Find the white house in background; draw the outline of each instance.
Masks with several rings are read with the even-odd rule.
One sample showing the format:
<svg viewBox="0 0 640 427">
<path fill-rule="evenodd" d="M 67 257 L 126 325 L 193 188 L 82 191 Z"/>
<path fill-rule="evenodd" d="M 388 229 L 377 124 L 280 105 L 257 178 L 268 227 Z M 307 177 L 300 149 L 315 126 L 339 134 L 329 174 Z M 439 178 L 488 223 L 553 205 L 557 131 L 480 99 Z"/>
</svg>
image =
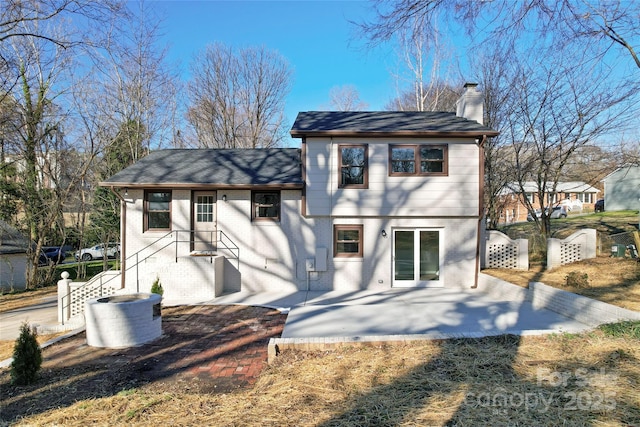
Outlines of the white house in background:
<svg viewBox="0 0 640 427">
<path fill-rule="evenodd" d="M 111 188 L 122 197 L 122 226 L 123 286 L 132 291 L 148 291 L 156 278 L 160 279 L 167 299 L 207 300 L 226 292 L 242 290 L 258 292 L 277 291 L 387 289 L 397 287 L 426 287 L 471 288 L 477 281 L 482 224 L 482 143 L 498 133 L 482 125 L 482 97 L 475 84 L 467 84 L 456 114 L 444 112 L 300 112 L 290 133 L 301 140 L 301 148 L 241 150 L 221 149 L 181 149 L 156 151 L 100 184 Z"/>
<path fill-rule="evenodd" d="M 609 211 L 636 210 L 640 209 L 640 166 L 629 166 L 616 170 L 603 179 L 604 183 L 605 203 L 605 210 Z"/>
<path fill-rule="evenodd" d="M 30 243 L 19 231 L 4 221 L 0 220 L 0 291 L 4 292 L 16 289 L 24 289 L 26 284 L 27 254 Z"/>
</svg>

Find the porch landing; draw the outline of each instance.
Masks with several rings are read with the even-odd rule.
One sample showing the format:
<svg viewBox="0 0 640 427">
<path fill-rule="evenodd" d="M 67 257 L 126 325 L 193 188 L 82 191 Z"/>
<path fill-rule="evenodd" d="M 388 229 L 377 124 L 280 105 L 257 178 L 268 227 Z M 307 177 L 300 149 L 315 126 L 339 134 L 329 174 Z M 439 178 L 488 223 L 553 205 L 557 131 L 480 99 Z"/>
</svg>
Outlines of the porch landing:
<svg viewBox="0 0 640 427">
<path fill-rule="evenodd" d="M 294 339 L 309 338 L 344 338 L 363 340 L 389 338 L 402 335 L 421 336 L 426 339 L 460 337 L 477 337 L 510 333 L 520 335 L 584 331 L 593 327 L 550 310 L 534 308 L 530 301 L 497 299 L 480 290 L 439 288 L 405 288 L 401 289 L 348 291 L 306 291 L 283 293 L 252 293 L 240 292 L 227 294 L 209 301 L 197 302 L 203 304 L 233 304 L 263 306 L 277 309 L 288 314 L 282 337 Z M 178 305 L 195 301 L 165 301 L 163 305 Z"/>
</svg>

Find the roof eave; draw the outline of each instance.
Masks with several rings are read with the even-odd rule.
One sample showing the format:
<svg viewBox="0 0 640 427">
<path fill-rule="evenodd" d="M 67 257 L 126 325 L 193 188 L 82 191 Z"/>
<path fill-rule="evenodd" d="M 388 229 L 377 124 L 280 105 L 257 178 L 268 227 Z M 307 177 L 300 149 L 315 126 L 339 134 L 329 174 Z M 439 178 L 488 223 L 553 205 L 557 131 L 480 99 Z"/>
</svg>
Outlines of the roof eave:
<svg viewBox="0 0 640 427">
<path fill-rule="evenodd" d="M 168 182 L 164 183 L 118 182 L 98 182 L 99 187 L 116 188 L 140 189 L 159 188 L 194 189 L 201 189 L 218 190 L 227 189 L 231 190 L 258 189 L 301 189 L 304 187 L 303 183 L 286 183 L 264 184 L 236 184 L 196 183 L 176 183 Z"/>
<path fill-rule="evenodd" d="M 387 132 L 373 131 L 351 131 L 331 130 L 309 131 L 296 130 L 292 129 L 290 135 L 296 138 L 329 136 L 330 137 L 354 137 L 383 138 L 398 137 L 421 138 L 428 137 L 449 138 L 470 137 L 474 138 L 483 136 L 492 137 L 499 135 L 498 131 L 489 130 L 485 131 L 394 131 Z"/>
</svg>

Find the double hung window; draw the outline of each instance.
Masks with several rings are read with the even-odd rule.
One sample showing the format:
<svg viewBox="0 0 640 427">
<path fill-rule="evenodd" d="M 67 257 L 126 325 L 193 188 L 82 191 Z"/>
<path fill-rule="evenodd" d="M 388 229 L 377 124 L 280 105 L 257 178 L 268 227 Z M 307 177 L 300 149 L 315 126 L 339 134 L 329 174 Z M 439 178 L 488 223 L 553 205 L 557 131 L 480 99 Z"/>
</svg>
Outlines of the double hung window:
<svg viewBox="0 0 640 427">
<path fill-rule="evenodd" d="M 368 188 L 368 145 L 360 145 L 339 145 L 338 152 L 340 169 L 339 174 L 339 188 Z"/>
<path fill-rule="evenodd" d="M 334 225 L 334 257 L 356 257 L 363 258 L 363 225 Z"/>
<path fill-rule="evenodd" d="M 171 203 L 172 195 L 171 191 L 145 191 L 144 214 L 144 230 L 171 230 Z"/>
<path fill-rule="evenodd" d="M 448 154 L 446 145 L 389 145 L 389 175 L 393 176 L 416 175 L 448 175 Z"/>
<path fill-rule="evenodd" d="M 263 220 L 280 221 L 280 191 L 254 191 L 252 194 L 252 220 L 256 221 Z"/>
</svg>

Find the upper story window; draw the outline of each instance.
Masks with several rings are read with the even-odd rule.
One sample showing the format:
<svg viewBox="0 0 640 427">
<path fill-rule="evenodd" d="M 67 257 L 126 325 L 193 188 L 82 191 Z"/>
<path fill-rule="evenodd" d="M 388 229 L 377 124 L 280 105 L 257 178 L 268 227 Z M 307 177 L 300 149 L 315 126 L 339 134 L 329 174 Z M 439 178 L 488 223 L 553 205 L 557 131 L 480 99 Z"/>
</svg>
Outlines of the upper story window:
<svg viewBox="0 0 640 427">
<path fill-rule="evenodd" d="M 447 145 L 389 145 L 389 175 L 395 175 L 399 176 L 410 175 L 448 175 L 448 149 Z"/>
<path fill-rule="evenodd" d="M 338 162 L 340 166 L 339 179 L 339 188 L 368 188 L 368 146 L 364 144 L 360 145 L 339 145 L 338 150 Z"/>
<path fill-rule="evenodd" d="M 252 191 L 252 220 L 263 220 L 280 221 L 280 191 Z"/>
<path fill-rule="evenodd" d="M 144 230 L 171 230 L 171 203 L 172 195 L 171 191 L 145 191 L 144 214 Z"/>
</svg>

